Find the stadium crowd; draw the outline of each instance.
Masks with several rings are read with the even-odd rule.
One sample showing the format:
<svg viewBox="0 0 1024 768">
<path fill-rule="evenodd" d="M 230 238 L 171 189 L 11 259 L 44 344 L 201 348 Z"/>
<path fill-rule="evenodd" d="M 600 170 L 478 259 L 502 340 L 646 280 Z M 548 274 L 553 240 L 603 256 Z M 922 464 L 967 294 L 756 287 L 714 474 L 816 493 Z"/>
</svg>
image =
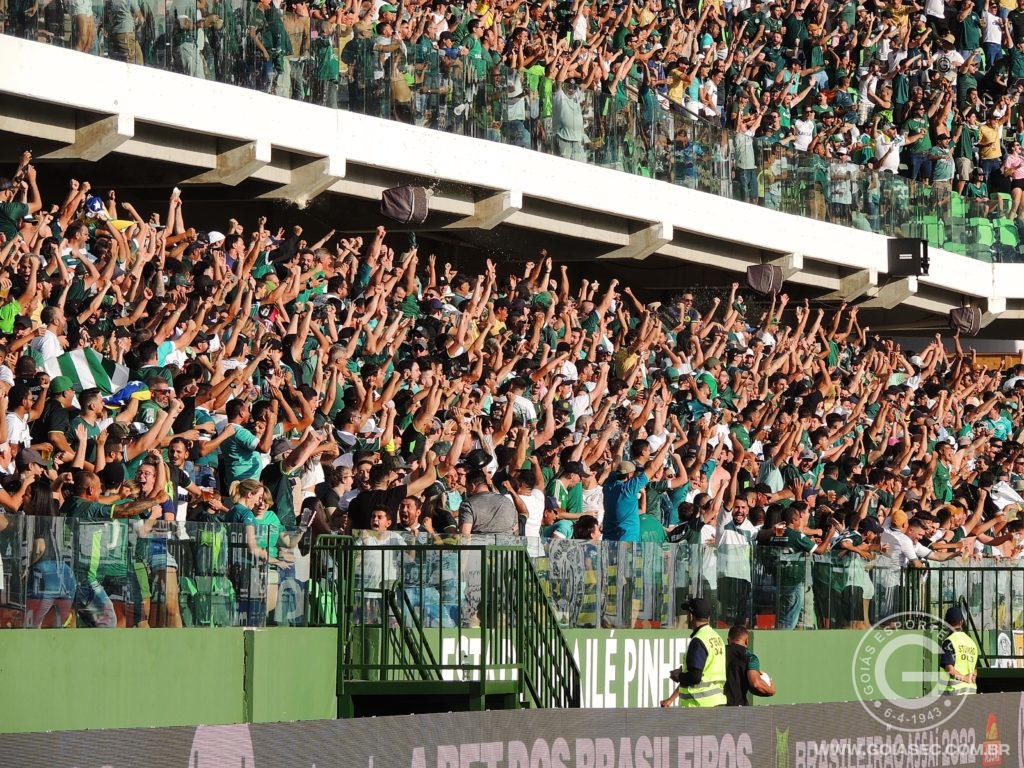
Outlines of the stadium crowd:
<svg viewBox="0 0 1024 768">
<path fill-rule="evenodd" d="M 830 555 L 836 564 L 826 579 L 844 626 L 865 621 L 864 600 L 895 606 L 904 587 L 899 573 L 953 557 L 1020 558 L 1024 447 L 1020 442 L 1024 365 L 989 371 L 953 337 L 950 349 L 939 336 L 914 352 L 871 332 L 845 303 L 829 313 L 779 294 L 752 312 L 737 283 L 700 308 L 688 292 L 665 304 L 642 302 L 628 286 L 577 281 L 547 253 L 510 272 L 489 261 L 481 275 L 456 269 L 379 226 L 365 240 L 229 220 L 222 231 L 196 231 L 176 188 L 162 213 L 145 214 L 110 190 L 101 197 L 78 179 L 44 200 L 28 153 L 0 184 L 0 478 L 0 532 L 24 519 L 57 518 L 79 525 L 82 556 L 64 557 L 65 545 L 40 524 L 28 561 L 27 597 L 44 613 L 71 600 L 82 624 L 124 623 L 123 607 L 161 589 L 169 624 L 180 623 L 175 556 L 167 544 L 186 522 L 236 523 L 247 559 L 274 569 L 291 567 L 296 546 L 324 533 L 359 531 L 364 543 L 389 542 L 396 530 L 428 543 L 472 535 L 688 544 L 702 552 L 690 591 L 717 599 L 730 623 L 748 623 L 759 587 L 751 563 L 773 569 L 780 626 L 795 626 L 808 607 L 811 555 Z M 109 522 L 125 518 L 144 545 L 105 574 L 97 571 L 97 543 L 113 552 Z M 870 579 L 864 567 L 880 556 L 891 562 L 895 580 Z"/>
<path fill-rule="evenodd" d="M 698 176 L 718 177 L 719 193 L 785 210 L 792 203 L 803 214 L 886 232 L 904 224 L 900 198 L 926 199 L 927 214 L 1019 220 L 1024 206 L 1024 165 L 1018 140 L 1024 125 L 1018 106 L 1024 87 L 1024 8 L 1010 0 L 826 2 L 819 0 L 710 0 L 704 3 L 482 0 L 391 3 L 329 0 L 241 3 L 218 0 L 177 0 L 160 9 L 136 0 L 109 0 L 98 15 L 91 5 L 9 0 L 5 29 L 10 33 L 292 97 L 624 167 L 690 185 L 707 186 Z M 965 242 L 955 233 L 941 232 L 937 244 Z M 922 186 L 892 185 L 898 173 Z M 707 124 L 729 128 L 730 134 L 703 131 Z"/>
</svg>

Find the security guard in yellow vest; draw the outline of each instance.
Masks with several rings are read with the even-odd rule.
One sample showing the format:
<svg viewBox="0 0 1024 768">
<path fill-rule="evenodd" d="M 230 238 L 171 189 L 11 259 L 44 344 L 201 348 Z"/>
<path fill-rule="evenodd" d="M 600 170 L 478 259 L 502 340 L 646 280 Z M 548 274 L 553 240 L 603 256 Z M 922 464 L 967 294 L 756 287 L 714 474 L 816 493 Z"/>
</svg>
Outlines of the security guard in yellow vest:
<svg viewBox="0 0 1024 768">
<path fill-rule="evenodd" d="M 964 620 L 963 612 L 957 606 L 946 611 L 945 620 L 954 630 L 943 643 L 939 664 L 942 676 L 946 683 L 943 695 L 968 695 L 977 693 L 976 676 L 976 668 L 979 655 L 977 644 L 969 635 L 962 631 Z"/>
<path fill-rule="evenodd" d="M 661 707 L 669 707 L 678 699 L 682 707 L 710 707 L 723 706 L 727 703 L 724 688 L 726 680 L 726 668 L 725 645 L 721 637 L 710 627 L 711 605 L 707 599 L 695 598 L 688 602 L 688 623 L 692 630 L 686 656 L 686 670 L 679 669 L 671 671 L 670 678 L 679 685 L 672 695 L 661 702 Z"/>
</svg>

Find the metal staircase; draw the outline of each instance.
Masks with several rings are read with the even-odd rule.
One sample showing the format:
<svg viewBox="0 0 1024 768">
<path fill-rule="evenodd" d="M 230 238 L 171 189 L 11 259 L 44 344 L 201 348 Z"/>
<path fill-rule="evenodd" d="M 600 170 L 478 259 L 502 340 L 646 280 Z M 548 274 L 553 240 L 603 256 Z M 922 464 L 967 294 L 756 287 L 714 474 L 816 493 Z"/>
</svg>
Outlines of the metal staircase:
<svg viewBox="0 0 1024 768">
<path fill-rule="evenodd" d="M 311 625 L 338 627 L 338 717 L 487 709 L 580 707 L 580 676 L 578 666 L 556 620 L 556 615 L 525 548 L 517 546 L 445 544 L 426 545 L 322 535 L 312 549 L 308 614 Z"/>
</svg>

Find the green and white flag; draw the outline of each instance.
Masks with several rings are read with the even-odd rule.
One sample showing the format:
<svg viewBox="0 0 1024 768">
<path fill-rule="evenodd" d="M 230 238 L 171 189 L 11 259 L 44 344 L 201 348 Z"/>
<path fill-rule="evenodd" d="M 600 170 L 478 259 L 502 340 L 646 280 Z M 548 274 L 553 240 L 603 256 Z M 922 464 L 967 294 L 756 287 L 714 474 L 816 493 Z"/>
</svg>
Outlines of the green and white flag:
<svg viewBox="0 0 1024 768">
<path fill-rule="evenodd" d="M 51 378 L 62 375 L 70 378 L 76 391 L 93 388 L 98 388 L 105 395 L 109 395 L 119 390 L 129 382 L 129 368 L 104 357 L 91 348 L 85 348 L 71 351 L 46 362 L 45 369 Z"/>
</svg>

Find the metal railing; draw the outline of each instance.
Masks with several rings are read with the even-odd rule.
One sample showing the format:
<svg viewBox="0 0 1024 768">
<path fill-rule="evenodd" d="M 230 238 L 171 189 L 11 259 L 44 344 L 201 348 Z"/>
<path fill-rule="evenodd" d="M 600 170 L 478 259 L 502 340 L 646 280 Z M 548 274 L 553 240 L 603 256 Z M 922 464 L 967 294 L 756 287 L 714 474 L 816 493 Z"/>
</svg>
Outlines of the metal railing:
<svg viewBox="0 0 1024 768">
<path fill-rule="evenodd" d="M 133 20 L 114 2 L 72 6 L 52 0 L 21 6 L 0 23 L 7 34 L 114 59 L 274 93 L 279 96 L 559 155 L 802 216 L 892 236 L 925 238 L 931 245 L 984 261 L 1021 261 L 1021 237 L 1009 216 L 1009 193 L 991 193 L 987 199 L 960 196 L 945 182 L 926 184 L 787 147 L 770 139 L 733 132 L 698 116 L 696 110 L 668 103 L 662 90 L 650 99 L 643 82 L 629 76 L 618 92 L 580 91 L 569 93 L 535 69 L 521 71 L 482 62 L 480 68 L 433 45 L 413 44 L 387 55 L 375 49 L 373 39 L 327 29 L 319 20 L 288 19 L 292 26 L 308 24 L 306 49 L 291 51 L 288 38 L 264 42 L 271 59 L 255 49 L 249 31 L 255 27 L 273 35 L 277 24 L 255 3 L 230 4 L 219 2 L 165 4 L 142 0 L 140 15 Z M 582 131 L 558 125 L 567 99 Z M 854 147 L 855 160 L 865 160 L 874 152 L 870 145 Z"/>
<path fill-rule="evenodd" d="M 482 537 L 459 541 L 471 550 L 444 549 L 416 554 L 424 540 L 393 535 L 387 548 L 356 538 L 321 537 L 314 550 L 290 528 L 255 527 L 253 540 L 246 526 L 130 520 L 78 523 L 63 518 L 0 515 L 0 626 L 7 628 L 114 626 L 192 627 L 337 625 L 338 620 L 376 625 L 385 611 L 415 635 L 414 615 L 449 678 L 461 675 L 463 658 L 481 654 L 478 637 L 466 631 L 484 624 L 487 591 L 507 588 L 506 605 L 521 605 L 535 625 L 549 621 L 560 628 L 684 628 L 687 600 L 700 595 L 712 601 L 715 625 L 742 623 L 764 629 L 796 626 L 819 629 L 868 626 L 902 611 L 919 610 L 939 616 L 963 597 L 980 630 L 1024 630 L 1024 564 L 1006 559 L 955 559 L 919 570 L 902 568 L 887 555 L 866 561 L 851 554 L 801 555 L 760 545 L 735 548 L 691 544 L 598 542 Z M 501 573 L 486 571 L 477 547 L 524 545 L 531 570 L 515 563 L 516 580 L 508 584 Z M 519 596 L 519 579 L 542 590 L 552 613 Z M 274 549 L 270 562 L 253 552 Z M 394 590 L 394 604 L 387 603 L 387 590 Z"/>
<path fill-rule="evenodd" d="M 131 627 L 198 627 L 300 625 L 305 623 L 305 576 L 297 570 L 302 561 L 297 530 L 278 526 L 254 526 L 133 519 L 82 522 L 53 517 L 0 514 L 0 626 L 11 628 Z"/>
<path fill-rule="evenodd" d="M 309 590 L 311 624 L 339 626 L 339 697 L 347 696 L 359 683 L 448 682 L 477 682 L 483 692 L 513 684 L 518 704 L 543 708 L 580 706 L 580 672 L 525 548 L 512 546 L 406 543 L 394 534 L 362 532 L 358 537 L 320 537 L 312 549 L 311 572 L 320 577 L 321 586 Z"/>
</svg>

